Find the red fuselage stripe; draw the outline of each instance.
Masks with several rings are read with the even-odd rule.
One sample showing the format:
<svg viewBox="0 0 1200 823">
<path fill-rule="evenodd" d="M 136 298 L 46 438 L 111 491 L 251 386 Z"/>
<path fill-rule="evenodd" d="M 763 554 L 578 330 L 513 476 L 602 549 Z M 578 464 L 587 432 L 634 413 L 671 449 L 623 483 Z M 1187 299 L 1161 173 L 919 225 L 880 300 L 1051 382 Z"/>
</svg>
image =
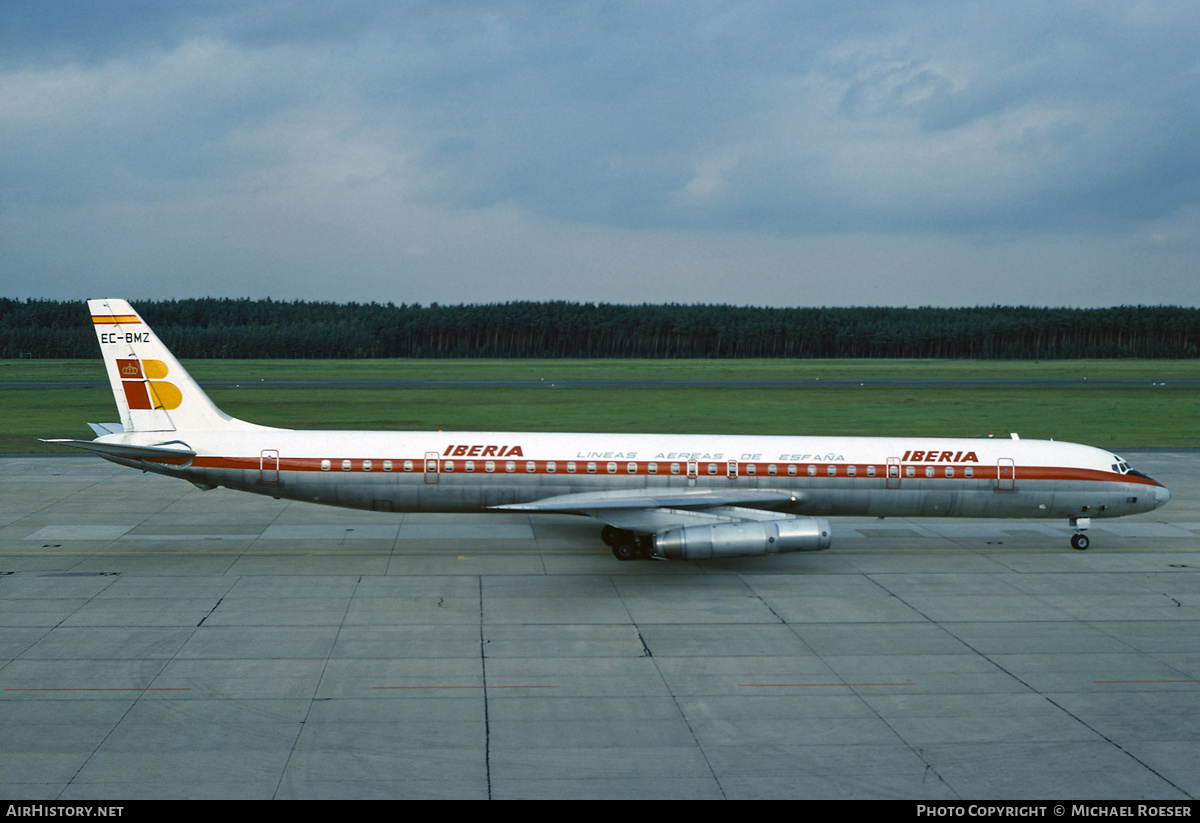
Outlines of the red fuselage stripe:
<svg viewBox="0 0 1200 823">
<path fill-rule="evenodd" d="M 700 461 L 698 477 L 731 479 L 806 480 L 831 479 L 916 481 L 921 480 L 990 480 L 1015 478 L 1021 480 L 1116 482 L 1160 486 L 1158 482 L 1145 476 L 1071 467 L 1014 466 L 1003 467 L 1009 472 L 1001 476 L 995 464 L 902 464 L 900 478 L 887 478 L 885 463 L 799 463 L 737 462 L 737 474 L 732 479 L 728 473 L 728 461 Z M 437 473 L 445 475 L 528 475 L 686 477 L 686 461 L 524 460 L 456 460 L 438 459 Z M 426 467 L 425 457 L 349 459 L 350 469 L 343 469 L 344 459 L 198 456 L 191 463 L 199 468 L 335 473 L 424 474 Z M 484 469 L 487 462 L 493 462 L 494 470 L 489 472 Z M 876 475 L 867 475 L 867 467 L 874 465 Z M 474 462 L 473 472 L 465 469 L 466 462 Z M 384 460 L 390 460 L 392 469 L 384 470 Z M 718 468 L 715 473 L 708 473 L 710 463 Z M 566 470 L 569 463 L 575 463 L 575 472 Z M 678 474 L 670 471 L 671 465 L 679 465 Z M 788 467 L 795 465 L 796 474 L 788 474 Z M 776 474 L 768 473 L 771 465 L 776 466 Z M 926 475 L 926 468 L 933 468 L 933 476 Z M 946 476 L 946 468 L 953 469 L 953 476 Z M 847 474 L 850 467 L 855 467 L 855 475 Z M 595 471 L 587 471 L 589 463 L 595 466 Z M 608 471 L 610 462 L 615 465 L 615 471 Z M 972 469 L 972 476 L 966 476 L 965 469 Z M 648 471 L 652 462 L 658 471 Z M 815 467 L 815 474 L 809 474 L 809 466 Z M 906 474 L 909 467 L 914 469 L 913 475 Z M 556 468 L 552 471 L 547 467 L 551 462 Z M 508 463 L 514 464 L 511 472 L 507 468 Z M 329 468 L 321 467 L 327 459 Z M 827 473 L 832 465 L 835 474 Z"/>
</svg>

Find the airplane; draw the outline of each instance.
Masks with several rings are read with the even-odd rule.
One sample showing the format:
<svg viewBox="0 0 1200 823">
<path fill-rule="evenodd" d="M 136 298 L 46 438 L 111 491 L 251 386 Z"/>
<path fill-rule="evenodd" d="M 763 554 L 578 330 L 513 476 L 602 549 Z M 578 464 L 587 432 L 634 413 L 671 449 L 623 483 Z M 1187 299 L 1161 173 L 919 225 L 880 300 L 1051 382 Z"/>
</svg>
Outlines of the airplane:
<svg viewBox="0 0 1200 823">
<path fill-rule="evenodd" d="M 1066 442 L 999 438 L 762 436 L 495 432 L 303 431 L 257 425 L 228 416 L 216 406 L 126 300 L 100 298 L 87 301 L 122 422 L 91 425 L 96 440 L 52 439 L 46 441 L 88 450 L 117 464 L 187 480 L 205 491 L 220 487 L 287 499 L 384 512 L 516 512 L 581 514 L 602 523 L 601 537 L 618 560 L 731 558 L 828 549 L 833 539 L 829 516 L 1068 519 L 1073 549 L 1087 549 L 1090 520 L 1152 511 L 1169 502 L 1169 490 L 1107 450 Z"/>
</svg>

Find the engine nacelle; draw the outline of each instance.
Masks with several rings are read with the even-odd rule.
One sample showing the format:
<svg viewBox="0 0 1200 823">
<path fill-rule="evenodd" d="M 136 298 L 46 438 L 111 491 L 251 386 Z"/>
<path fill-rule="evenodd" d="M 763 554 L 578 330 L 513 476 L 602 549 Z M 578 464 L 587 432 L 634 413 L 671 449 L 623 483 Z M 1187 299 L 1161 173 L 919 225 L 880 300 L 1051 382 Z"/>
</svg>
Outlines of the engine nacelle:
<svg viewBox="0 0 1200 823">
<path fill-rule="evenodd" d="M 779 553 L 823 550 L 829 548 L 832 536 L 829 522 L 823 518 L 798 517 L 768 521 L 746 521 L 705 526 L 691 526 L 668 531 L 655 537 L 653 551 L 656 556 L 684 560 L 695 560 L 747 556 L 762 556 Z"/>
</svg>

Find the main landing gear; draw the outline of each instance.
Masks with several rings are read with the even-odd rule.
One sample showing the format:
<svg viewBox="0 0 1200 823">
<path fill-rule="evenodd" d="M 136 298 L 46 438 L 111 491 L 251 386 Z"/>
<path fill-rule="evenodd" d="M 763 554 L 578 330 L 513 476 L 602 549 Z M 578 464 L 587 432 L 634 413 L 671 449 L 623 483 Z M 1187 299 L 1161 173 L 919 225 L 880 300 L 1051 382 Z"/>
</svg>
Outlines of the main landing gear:
<svg viewBox="0 0 1200 823">
<path fill-rule="evenodd" d="M 648 535 L 638 535 L 626 530 L 618 529 L 606 524 L 601 531 L 601 539 L 610 547 L 617 560 L 626 561 L 649 558 L 652 536 Z"/>
<path fill-rule="evenodd" d="M 1084 532 L 1090 525 L 1090 518 L 1086 517 L 1070 518 L 1070 527 L 1076 529 L 1076 533 L 1072 536 L 1070 542 L 1073 549 L 1081 551 L 1086 550 L 1089 546 L 1089 539 Z"/>
</svg>

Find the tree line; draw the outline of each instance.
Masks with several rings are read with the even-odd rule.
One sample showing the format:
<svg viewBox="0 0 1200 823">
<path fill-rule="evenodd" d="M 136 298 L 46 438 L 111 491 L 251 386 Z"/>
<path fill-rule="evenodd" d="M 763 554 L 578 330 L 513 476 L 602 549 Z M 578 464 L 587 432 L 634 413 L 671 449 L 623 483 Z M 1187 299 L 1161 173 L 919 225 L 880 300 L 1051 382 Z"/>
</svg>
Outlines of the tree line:
<svg viewBox="0 0 1200 823">
<path fill-rule="evenodd" d="M 1190 358 L 1200 356 L 1200 309 L 1165 306 L 1129 306 L 1089 309 L 994 306 L 967 308 L 774 308 L 719 305 L 619 305 L 552 301 L 473 305 L 370 304 L 210 298 L 138 302 L 134 305 L 169 348 L 180 358 L 579 358 L 973 358 L 981 359 Z M 21 300 L 0 298 L 0 358 L 98 358 L 99 352 L 90 318 L 83 301 Z"/>
</svg>

